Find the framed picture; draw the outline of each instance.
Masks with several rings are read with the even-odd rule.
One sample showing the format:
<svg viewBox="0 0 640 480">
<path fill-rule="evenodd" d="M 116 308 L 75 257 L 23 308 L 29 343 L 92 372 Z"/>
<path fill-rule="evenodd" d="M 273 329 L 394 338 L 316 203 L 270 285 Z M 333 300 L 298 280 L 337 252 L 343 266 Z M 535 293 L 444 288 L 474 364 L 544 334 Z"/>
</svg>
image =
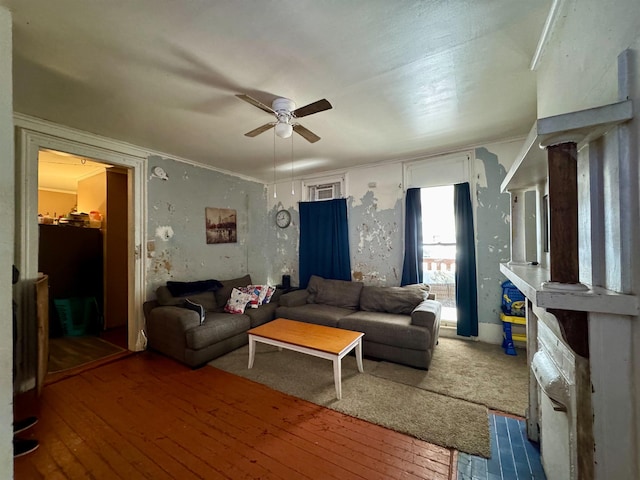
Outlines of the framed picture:
<svg viewBox="0 0 640 480">
<path fill-rule="evenodd" d="M 205 207 L 206 227 L 206 244 L 233 243 L 237 243 L 237 216 L 236 209 L 216 208 Z"/>
</svg>

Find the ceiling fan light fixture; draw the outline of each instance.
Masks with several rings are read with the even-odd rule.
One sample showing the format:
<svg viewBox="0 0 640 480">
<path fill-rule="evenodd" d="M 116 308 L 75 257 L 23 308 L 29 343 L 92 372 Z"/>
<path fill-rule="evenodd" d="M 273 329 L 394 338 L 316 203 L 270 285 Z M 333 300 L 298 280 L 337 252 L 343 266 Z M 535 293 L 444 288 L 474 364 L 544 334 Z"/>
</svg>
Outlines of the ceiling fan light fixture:
<svg viewBox="0 0 640 480">
<path fill-rule="evenodd" d="M 291 124 L 285 123 L 280 123 L 280 122 L 275 125 L 275 133 L 281 138 L 290 138 L 293 132 L 293 127 Z"/>
</svg>

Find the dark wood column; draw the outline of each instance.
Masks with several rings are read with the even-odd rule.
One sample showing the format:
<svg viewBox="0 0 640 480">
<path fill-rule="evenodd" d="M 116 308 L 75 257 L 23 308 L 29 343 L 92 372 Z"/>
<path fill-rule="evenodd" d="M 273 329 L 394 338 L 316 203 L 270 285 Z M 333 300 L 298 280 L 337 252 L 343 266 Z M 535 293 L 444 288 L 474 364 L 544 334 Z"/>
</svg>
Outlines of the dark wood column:
<svg viewBox="0 0 640 480">
<path fill-rule="evenodd" d="M 549 190 L 550 234 L 550 281 L 566 284 L 579 284 L 578 225 L 577 150 L 576 142 L 567 142 L 547 147 Z M 576 353 L 586 358 L 589 358 L 588 331 L 588 321 L 587 312 L 581 312 L 565 310 L 549 309 L 550 313 L 556 316 L 562 330 L 563 338 Z"/>
<path fill-rule="evenodd" d="M 551 282 L 569 283 L 579 283 L 578 234 L 578 202 L 577 179 L 577 150 L 576 143 L 569 142 L 547 147 L 549 184 L 550 238 L 550 270 Z"/>
</svg>

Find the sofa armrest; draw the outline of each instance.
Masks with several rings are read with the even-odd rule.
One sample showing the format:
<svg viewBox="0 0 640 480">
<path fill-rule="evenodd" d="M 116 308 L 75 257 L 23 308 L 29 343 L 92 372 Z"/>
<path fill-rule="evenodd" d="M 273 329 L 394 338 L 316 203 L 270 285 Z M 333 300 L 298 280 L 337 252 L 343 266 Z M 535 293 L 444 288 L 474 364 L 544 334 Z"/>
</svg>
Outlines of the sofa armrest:
<svg viewBox="0 0 640 480">
<path fill-rule="evenodd" d="M 279 305 L 288 307 L 301 306 L 307 303 L 308 292 L 305 288 L 304 290 L 297 290 L 290 292 L 284 294 L 280 296 L 278 301 Z"/>
<path fill-rule="evenodd" d="M 171 330 L 176 333 L 183 332 L 193 327 L 200 325 L 200 317 L 197 312 L 185 308 L 174 306 L 160 306 L 155 308 L 151 311 L 147 322 L 156 325 L 160 325 Z"/>
<path fill-rule="evenodd" d="M 441 306 L 440 302 L 427 299 L 422 302 L 415 308 L 411 314 L 411 324 L 427 328 L 433 331 L 439 327 L 441 311 Z"/>
<path fill-rule="evenodd" d="M 143 309 L 145 320 L 147 320 L 150 316 L 151 311 L 159 306 L 159 303 L 155 300 L 150 300 L 143 303 Z"/>
</svg>

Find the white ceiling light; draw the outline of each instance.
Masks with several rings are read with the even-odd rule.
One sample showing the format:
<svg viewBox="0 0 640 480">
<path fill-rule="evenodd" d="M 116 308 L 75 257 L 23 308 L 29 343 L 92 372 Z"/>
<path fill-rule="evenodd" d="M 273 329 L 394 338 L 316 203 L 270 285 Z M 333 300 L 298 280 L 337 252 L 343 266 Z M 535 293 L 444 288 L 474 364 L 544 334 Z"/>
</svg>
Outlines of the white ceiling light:
<svg viewBox="0 0 640 480">
<path fill-rule="evenodd" d="M 293 132 L 293 126 L 288 123 L 282 123 L 280 122 L 275 125 L 275 133 L 281 138 L 290 138 Z"/>
</svg>

